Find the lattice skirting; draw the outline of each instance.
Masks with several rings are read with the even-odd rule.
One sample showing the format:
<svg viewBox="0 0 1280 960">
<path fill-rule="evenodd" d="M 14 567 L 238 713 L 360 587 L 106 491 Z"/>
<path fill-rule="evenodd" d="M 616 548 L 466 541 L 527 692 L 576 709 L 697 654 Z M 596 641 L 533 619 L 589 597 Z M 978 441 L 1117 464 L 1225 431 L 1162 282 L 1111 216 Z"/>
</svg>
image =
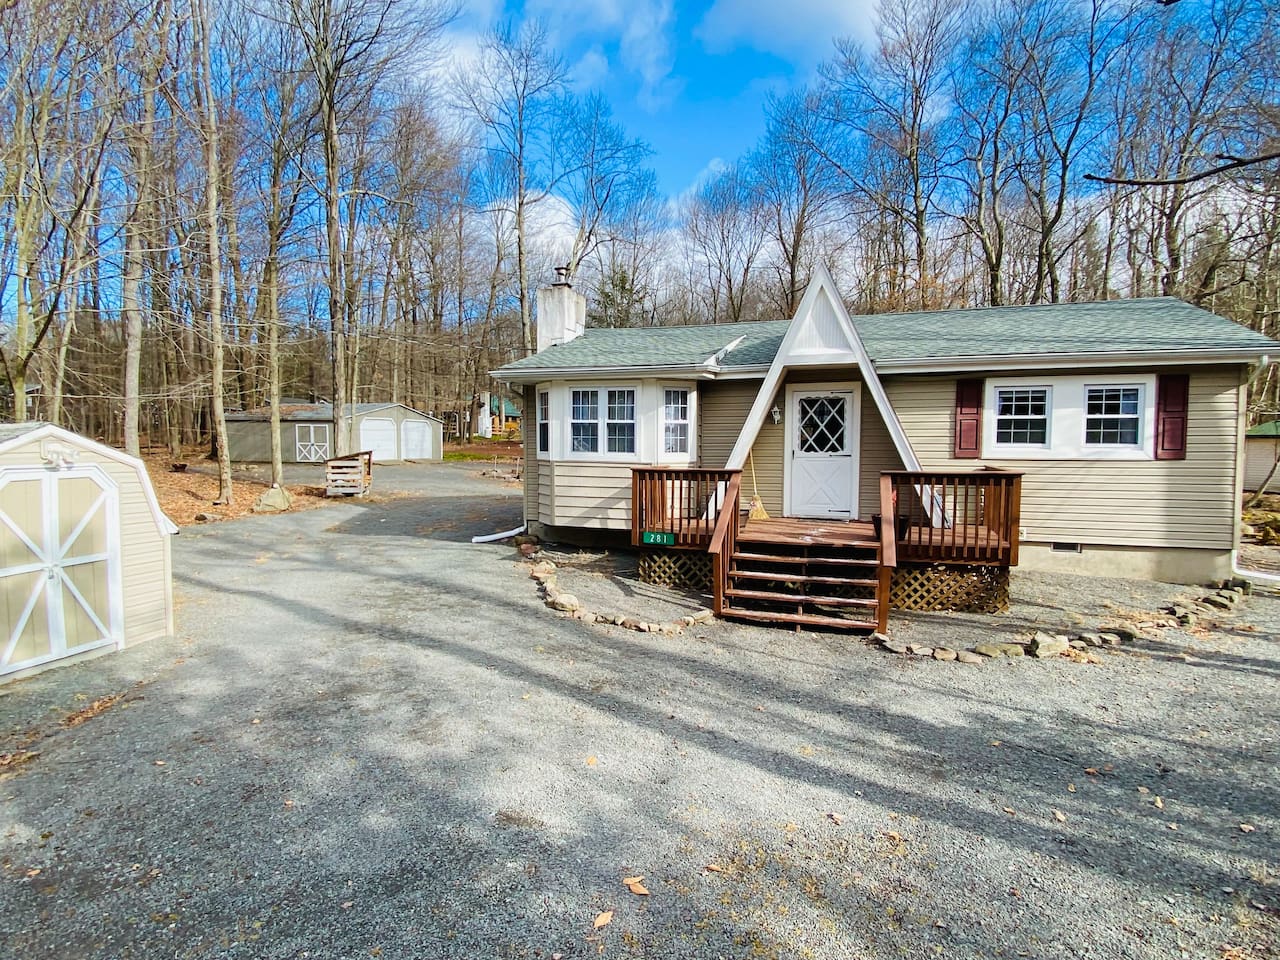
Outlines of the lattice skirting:
<svg viewBox="0 0 1280 960">
<path fill-rule="evenodd" d="M 1009 608 L 1009 568 L 1004 566 L 972 565 L 916 565 L 902 564 L 893 571 L 889 606 L 894 609 L 924 611 L 949 611 L 983 613 L 1003 612 Z"/>
<path fill-rule="evenodd" d="M 638 575 L 642 582 L 659 585 L 707 591 L 711 589 L 712 559 L 709 553 L 687 550 L 641 551 L 638 560 Z"/>
</svg>

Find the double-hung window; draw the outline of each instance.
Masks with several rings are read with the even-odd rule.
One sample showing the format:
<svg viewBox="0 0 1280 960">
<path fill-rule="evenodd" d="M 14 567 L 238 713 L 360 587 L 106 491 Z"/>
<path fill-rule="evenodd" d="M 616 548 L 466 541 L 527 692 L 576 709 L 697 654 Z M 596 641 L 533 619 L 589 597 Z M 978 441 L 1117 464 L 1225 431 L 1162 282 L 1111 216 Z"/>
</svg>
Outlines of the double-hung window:
<svg viewBox="0 0 1280 960">
<path fill-rule="evenodd" d="M 1139 447 L 1142 441 L 1141 419 L 1144 406 L 1142 385 L 1098 385 L 1086 387 L 1085 408 L 1085 445 L 1090 446 L 1110 446 Z"/>
<path fill-rule="evenodd" d="M 634 454 L 636 450 L 636 391 L 631 388 L 607 388 L 603 389 L 573 389 L 570 396 L 570 453 L 575 454 Z"/>
<path fill-rule="evenodd" d="M 537 396 L 537 453 L 542 454 L 549 453 L 550 445 L 550 395 L 548 391 L 538 391 Z"/>
<path fill-rule="evenodd" d="M 600 415 L 599 390 L 573 390 L 571 394 L 571 451 L 575 453 L 595 453 L 599 451 L 599 423 Z"/>
<path fill-rule="evenodd" d="M 607 447 L 609 453 L 619 453 L 632 454 L 636 453 L 636 391 L 632 389 L 607 389 L 606 425 Z"/>
<path fill-rule="evenodd" d="M 689 454 L 689 391 L 685 389 L 665 389 L 663 409 L 663 450 L 665 454 Z"/>
<path fill-rule="evenodd" d="M 1049 387 L 1000 387 L 995 390 L 996 412 L 996 444 L 1015 446 L 1044 446 L 1048 444 L 1051 395 Z"/>
</svg>

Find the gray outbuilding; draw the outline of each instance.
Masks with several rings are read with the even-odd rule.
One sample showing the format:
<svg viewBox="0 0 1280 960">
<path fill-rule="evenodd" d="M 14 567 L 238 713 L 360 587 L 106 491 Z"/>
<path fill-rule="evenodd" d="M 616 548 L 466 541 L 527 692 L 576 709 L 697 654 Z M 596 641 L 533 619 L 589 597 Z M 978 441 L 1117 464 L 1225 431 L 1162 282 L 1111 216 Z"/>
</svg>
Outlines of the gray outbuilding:
<svg viewBox="0 0 1280 960">
<path fill-rule="evenodd" d="M 93 656 L 173 633 L 170 538 L 178 530 L 161 511 L 143 462 L 116 450 L 47 423 L 0 424 L 0 680 L 12 679 L 61 662 Z"/>
<path fill-rule="evenodd" d="M 443 421 L 399 403 L 359 403 L 346 405 L 344 428 L 350 430 L 352 450 L 372 451 L 376 462 L 412 460 L 440 460 L 443 455 Z M 333 409 L 329 402 L 281 405 L 280 439 L 283 463 L 320 463 L 335 455 Z M 267 462 L 271 459 L 270 442 L 270 412 L 264 409 L 226 414 L 228 441 L 232 461 Z"/>
</svg>

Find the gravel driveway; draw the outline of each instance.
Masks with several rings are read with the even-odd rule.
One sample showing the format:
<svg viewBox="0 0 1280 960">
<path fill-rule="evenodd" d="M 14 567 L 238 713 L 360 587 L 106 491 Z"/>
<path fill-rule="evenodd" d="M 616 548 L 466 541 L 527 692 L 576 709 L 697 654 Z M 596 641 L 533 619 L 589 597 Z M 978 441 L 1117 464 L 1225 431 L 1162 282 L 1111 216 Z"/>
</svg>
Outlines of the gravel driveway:
<svg viewBox="0 0 1280 960">
<path fill-rule="evenodd" d="M 29 958 L 682 957 L 892 958 L 1061 957 L 1243 960 L 1277 956 L 1280 599 L 1256 595 L 1218 631 L 1108 652 L 1100 665 L 1005 660 L 974 667 L 890 656 L 855 639 L 713 623 L 674 638 L 585 624 L 547 612 L 509 545 L 470 545 L 469 537 L 519 523 L 519 487 L 480 477 L 474 464 L 424 466 L 418 495 L 187 529 L 175 542 L 180 636 L 0 687 L 0 751 L 38 754 L 0 770 L 0 955 Z M 1067 584 L 1019 577 L 1020 604 L 1006 618 L 901 618 L 903 636 L 1007 630 L 1069 616 L 1060 597 L 1091 585 L 1121 606 L 1145 604 L 1167 589 L 1116 581 Z M 596 573 L 599 591 L 627 591 L 627 583 Z M 621 878 L 638 876 L 650 895 L 629 893 Z"/>
</svg>

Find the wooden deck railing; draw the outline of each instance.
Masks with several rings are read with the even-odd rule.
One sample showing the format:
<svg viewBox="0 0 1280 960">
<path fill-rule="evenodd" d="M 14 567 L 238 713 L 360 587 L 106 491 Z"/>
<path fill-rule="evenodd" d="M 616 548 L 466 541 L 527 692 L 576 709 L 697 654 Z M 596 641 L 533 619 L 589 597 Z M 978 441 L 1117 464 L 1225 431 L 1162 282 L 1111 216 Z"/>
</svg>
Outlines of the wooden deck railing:
<svg viewBox="0 0 1280 960">
<path fill-rule="evenodd" d="M 726 485 L 723 503 L 720 508 L 708 547 L 712 560 L 713 612 L 718 616 L 723 615 L 725 592 L 729 586 L 729 571 L 735 549 L 740 521 L 740 473 L 734 471 Z"/>
<path fill-rule="evenodd" d="M 892 477 L 882 474 L 880 481 L 880 508 L 881 512 L 880 535 L 880 562 L 877 573 L 877 631 L 883 634 L 887 632 L 893 570 L 897 565 L 897 553 L 896 532 L 898 528 L 896 502 Z"/>
<path fill-rule="evenodd" d="M 916 561 L 961 562 L 1012 566 L 1017 564 L 1022 473 L 997 469 L 964 472 L 923 471 L 919 472 L 889 471 L 882 474 L 882 492 L 887 481 L 896 519 L 896 555 L 898 560 Z M 882 507 L 882 512 L 887 519 L 889 513 Z"/>
<path fill-rule="evenodd" d="M 632 545 L 639 546 L 649 544 L 685 549 L 706 549 L 710 542 L 731 483 L 739 478 L 741 471 L 687 468 L 633 467 L 632 488 Z"/>
</svg>

